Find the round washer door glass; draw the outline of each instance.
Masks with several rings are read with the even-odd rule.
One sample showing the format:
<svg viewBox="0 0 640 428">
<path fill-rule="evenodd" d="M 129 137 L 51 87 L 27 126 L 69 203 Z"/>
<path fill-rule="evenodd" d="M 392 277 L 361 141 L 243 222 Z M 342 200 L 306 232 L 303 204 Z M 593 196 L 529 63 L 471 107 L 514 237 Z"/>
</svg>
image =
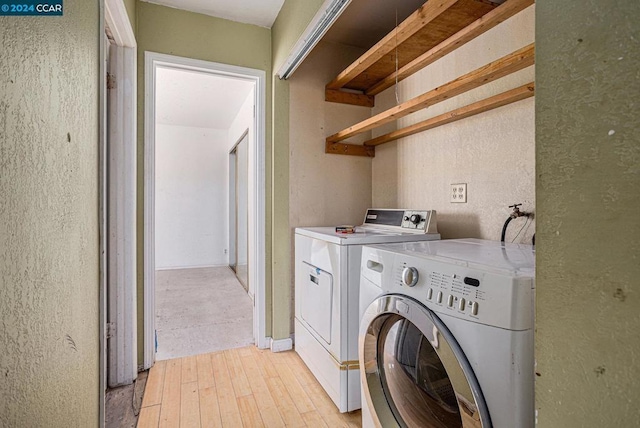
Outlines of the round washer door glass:
<svg viewBox="0 0 640 428">
<path fill-rule="evenodd" d="M 434 313 L 410 298 L 394 295 L 386 295 L 380 297 L 370 305 L 363 315 L 360 334 L 360 363 L 363 371 L 364 392 L 370 408 L 382 426 L 449 428 L 491 428 L 491 423 L 487 408 L 475 375 L 460 346 L 446 327 Z"/>
<path fill-rule="evenodd" d="M 379 360 L 382 388 L 397 420 L 408 427 L 438 427 L 455 428 L 463 426 L 455 392 L 444 367 L 434 349 L 417 327 L 405 318 L 390 317 L 385 324 L 379 340 L 380 349 Z"/>
</svg>

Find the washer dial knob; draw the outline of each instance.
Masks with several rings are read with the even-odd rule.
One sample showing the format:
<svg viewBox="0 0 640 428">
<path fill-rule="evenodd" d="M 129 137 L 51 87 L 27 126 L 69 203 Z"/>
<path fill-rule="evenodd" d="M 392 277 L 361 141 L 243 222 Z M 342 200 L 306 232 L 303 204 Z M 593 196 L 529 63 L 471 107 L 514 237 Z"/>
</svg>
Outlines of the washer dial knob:
<svg viewBox="0 0 640 428">
<path fill-rule="evenodd" d="M 420 214 L 414 214 L 410 216 L 410 220 L 412 223 L 417 225 L 418 224 L 421 222 L 422 218 Z"/>
<path fill-rule="evenodd" d="M 417 269 L 413 267 L 407 267 L 403 269 L 402 276 L 402 280 L 404 284 L 410 287 L 412 287 L 416 285 L 418 281 L 419 275 Z"/>
</svg>

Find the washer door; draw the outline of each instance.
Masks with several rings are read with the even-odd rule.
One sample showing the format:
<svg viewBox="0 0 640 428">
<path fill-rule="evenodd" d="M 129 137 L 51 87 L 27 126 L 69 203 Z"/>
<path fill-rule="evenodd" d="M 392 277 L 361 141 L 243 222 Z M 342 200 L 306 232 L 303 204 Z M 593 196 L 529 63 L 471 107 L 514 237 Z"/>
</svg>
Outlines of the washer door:
<svg viewBox="0 0 640 428">
<path fill-rule="evenodd" d="M 438 317 L 430 310 L 407 296 L 385 295 L 376 299 L 364 313 L 360 328 L 359 353 L 364 395 L 374 420 L 382 427 L 431 427 L 444 428 L 461 427 L 488 428 L 492 426 L 487 408 L 478 383 L 470 365 L 454 337 Z"/>
</svg>

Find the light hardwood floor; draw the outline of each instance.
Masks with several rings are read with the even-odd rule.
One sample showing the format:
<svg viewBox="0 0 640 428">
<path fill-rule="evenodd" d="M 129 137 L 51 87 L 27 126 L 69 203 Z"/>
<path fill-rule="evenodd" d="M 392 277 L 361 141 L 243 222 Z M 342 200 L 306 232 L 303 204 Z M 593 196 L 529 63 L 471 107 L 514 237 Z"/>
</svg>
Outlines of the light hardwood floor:
<svg viewBox="0 0 640 428">
<path fill-rule="evenodd" d="M 341 414 L 306 366 L 294 351 L 275 353 L 250 346 L 195 356 L 156 362 L 149 374 L 137 427 L 246 427 L 361 427 L 361 411 Z"/>
</svg>

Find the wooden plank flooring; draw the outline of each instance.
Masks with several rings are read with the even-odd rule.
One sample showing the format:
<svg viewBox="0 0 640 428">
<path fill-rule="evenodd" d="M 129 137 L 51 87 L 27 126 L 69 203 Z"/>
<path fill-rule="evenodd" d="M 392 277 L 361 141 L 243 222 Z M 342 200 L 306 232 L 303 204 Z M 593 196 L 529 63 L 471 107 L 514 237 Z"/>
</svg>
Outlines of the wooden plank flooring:
<svg viewBox="0 0 640 428">
<path fill-rule="evenodd" d="M 139 428 L 155 427 L 246 427 L 337 427 L 354 428 L 361 427 L 361 411 L 341 414 L 306 366 L 294 351 L 275 353 L 250 346 L 207 354 L 157 362 L 150 371 L 138 423 Z"/>
</svg>

